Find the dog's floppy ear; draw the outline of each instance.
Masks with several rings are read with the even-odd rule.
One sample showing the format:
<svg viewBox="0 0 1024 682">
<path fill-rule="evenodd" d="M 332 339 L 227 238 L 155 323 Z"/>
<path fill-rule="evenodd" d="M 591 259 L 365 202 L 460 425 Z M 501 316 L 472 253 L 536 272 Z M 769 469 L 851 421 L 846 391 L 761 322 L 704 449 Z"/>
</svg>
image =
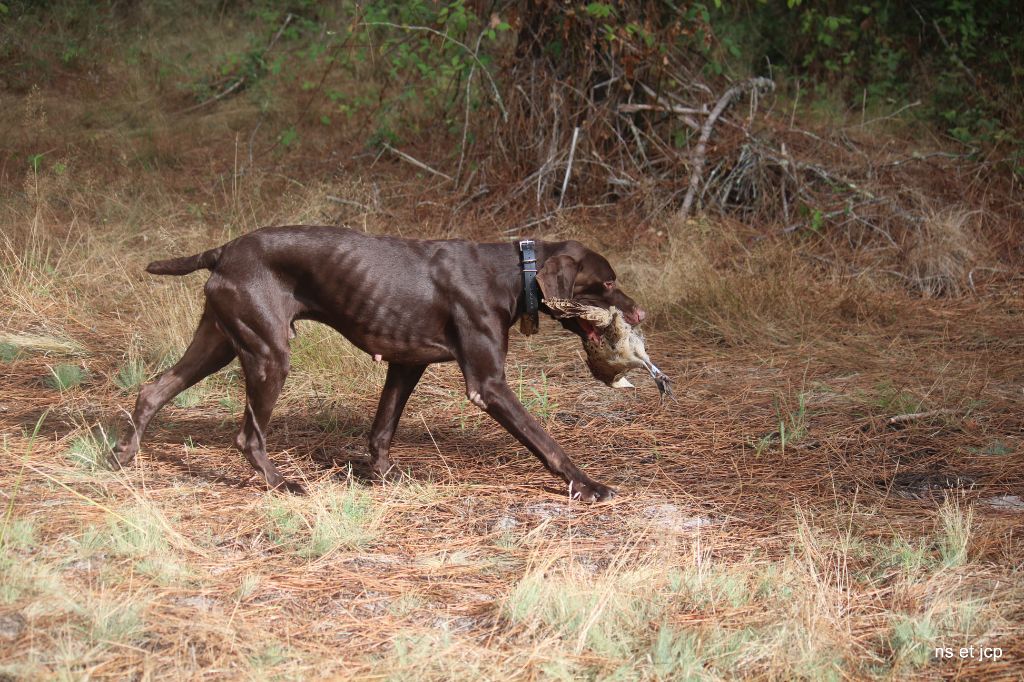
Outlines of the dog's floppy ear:
<svg viewBox="0 0 1024 682">
<path fill-rule="evenodd" d="M 574 283 L 579 270 L 579 262 L 565 254 L 548 258 L 537 274 L 537 280 L 544 299 L 572 299 Z"/>
</svg>

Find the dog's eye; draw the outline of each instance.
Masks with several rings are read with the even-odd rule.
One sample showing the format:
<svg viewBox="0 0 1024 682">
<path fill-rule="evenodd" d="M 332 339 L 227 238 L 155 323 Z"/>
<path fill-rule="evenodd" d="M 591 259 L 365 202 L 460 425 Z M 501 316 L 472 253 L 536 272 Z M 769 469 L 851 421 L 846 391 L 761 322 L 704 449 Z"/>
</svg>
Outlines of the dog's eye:
<svg viewBox="0 0 1024 682">
<path fill-rule="evenodd" d="M 615 286 L 615 281 L 607 281 L 603 283 L 606 290 L 612 290 Z"/>
</svg>

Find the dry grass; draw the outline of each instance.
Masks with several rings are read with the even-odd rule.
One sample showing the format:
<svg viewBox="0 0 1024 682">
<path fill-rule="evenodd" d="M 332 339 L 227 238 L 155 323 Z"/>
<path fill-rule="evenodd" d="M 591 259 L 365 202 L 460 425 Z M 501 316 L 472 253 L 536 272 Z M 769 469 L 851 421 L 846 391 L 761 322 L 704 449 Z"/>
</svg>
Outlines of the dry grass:
<svg viewBox="0 0 1024 682">
<path fill-rule="evenodd" d="M 980 264 L 984 249 L 983 242 L 976 229 L 972 229 L 972 223 L 977 222 L 977 215 L 963 208 L 951 207 L 938 211 L 932 211 L 924 220 L 919 229 L 909 235 L 905 251 L 908 277 L 912 286 L 929 296 L 958 295 L 973 284 L 973 270 Z"/>
<path fill-rule="evenodd" d="M 159 416 L 136 467 L 118 474 L 96 466 L 108 437 L 133 399 L 133 386 L 182 350 L 197 315 L 200 278 L 146 279 L 121 271 L 102 253 L 121 228 L 100 225 L 74 244 L 37 236 L 14 216 L 8 234 L 32 237 L 36 251 L 8 249 L 4 273 L 14 283 L 4 339 L 14 350 L 2 364 L 3 500 L 2 671 L 15 676 L 122 677 L 126 675 L 466 679 L 551 678 L 665 679 L 997 676 L 1013 670 L 1022 648 L 1019 511 L 988 500 L 1021 492 L 1019 336 L 1008 332 L 1005 304 L 998 297 L 914 307 L 905 296 L 816 271 L 776 244 L 744 255 L 709 236 L 619 258 L 627 282 L 656 313 L 649 346 L 677 383 L 680 402 L 658 407 L 653 385 L 618 393 L 590 381 L 576 342 L 548 325 L 536 339 L 513 336 L 508 373 L 527 404 L 588 471 L 620 488 L 621 499 L 600 508 L 571 504 L 523 448 L 465 401 L 455 367 L 432 367 L 409 405 L 393 454 L 412 479 L 383 487 L 366 481 L 365 439 L 383 369 L 323 328 L 301 325 L 293 373 L 269 438 L 277 462 L 313 487 L 307 499 L 268 494 L 248 480 L 249 468 L 229 444 L 241 412 L 241 385 L 236 369 L 209 379 Z M 1005 653 L 999 660 L 937 660 L 934 649 L 998 645 Z M 83 382 L 59 389 L 45 379 L 62 362 L 87 369 Z M 884 419 L 900 412 L 947 409 L 946 413 L 892 429 Z M 162 249 L 143 245 L 119 254 L 135 268 Z M 120 283 L 90 278 L 77 263 L 90 263 Z M 176 246 L 193 251 L 209 242 L 198 234 Z"/>
<path fill-rule="evenodd" d="M 1024 655 L 1024 552 L 1019 533 L 1024 492 L 1024 395 L 1018 271 L 999 286 L 962 287 L 979 254 L 966 208 L 941 209 L 904 252 L 927 299 L 887 280 L 816 259 L 785 241 L 752 242 L 745 227 L 707 220 L 625 231 L 605 214 L 575 212 L 539 229 L 537 236 L 580 237 L 612 254 L 625 286 L 653 311 L 647 344 L 656 362 L 675 379 L 678 402 L 659 406 L 653 383 L 617 393 L 590 380 L 578 342 L 546 323 L 537 338 L 512 337 L 507 375 L 530 408 L 586 470 L 622 493 L 612 505 L 575 505 L 527 452 L 465 400 L 461 375 L 452 365 L 431 367 L 410 402 L 392 452 L 407 478 L 384 486 L 369 482 L 365 443 L 384 369 L 324 328 L 300 324 L 293 371 L 268 437 L 273 459 L 313 490 L 305 499 L 266 493 L 230 444 L 241 415 L 241 382 L 235 365 L 202 383 L 156 418 L 136 466 L 119 473 L 96 465 L 134 399 L 134 388 L 183 351 L 200 311 L 202 274 L 176 279 L 140 275 L 148 259 L 198 250 L 266 223 L 344 221 L 373 233 L 501 238 L 506 227 L 457 217 L 400 167 L 265 168 L 235 173 L 233 118 L 248 115 L 243 103 L 197 116 L 192 127 L 144 110 L 132 125 L 111 123 L 94 149 L 61 144 L 62 163 L 4 172 L 0 212 L 0 584 L 0 677 L 43 678 L 653 679 L 990 679 L 1017 675 Z M 0 110 L 4 122 L 16 115 L 18 153 L 52 147 L 82 114 L 54 92 L 41 91 Z M 937 658 L 935 647 L 1001 647 L 1000 659 Z M 62 364 L 81 368 L 78 382 L 50 381 Z M 911 412 L 931 414 L 890 426 L 888 417 Z M 215 169 L 192 148 L 213 149 Z"/>
</svg>

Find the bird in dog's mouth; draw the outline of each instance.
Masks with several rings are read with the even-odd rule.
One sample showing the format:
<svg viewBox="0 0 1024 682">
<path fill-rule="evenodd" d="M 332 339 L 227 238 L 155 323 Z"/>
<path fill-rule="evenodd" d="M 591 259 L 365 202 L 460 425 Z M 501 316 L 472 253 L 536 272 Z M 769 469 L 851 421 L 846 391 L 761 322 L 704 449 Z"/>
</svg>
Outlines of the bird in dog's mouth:
<svg viewBox="0 0 1024 682">
<path fill-rule="evenodd" d="M 631 369 L 644 368 L 648 371 L 658 387 L 662 400 L 666 396 L 674 399 L 670 378 L 650 360 L 645 348 L 644 338 L 638 329 L 626 321 L 622 311 L 615 307 L 606 309 L 563 299 L 544 299 L 543 303 L 549 308 L 557 319 L 573 319 L 584 333 L 583 343 L 587 356 L 587 364 L 593 376 L 612 388 L 633 387 L 625 375 Z"/>
</svg>

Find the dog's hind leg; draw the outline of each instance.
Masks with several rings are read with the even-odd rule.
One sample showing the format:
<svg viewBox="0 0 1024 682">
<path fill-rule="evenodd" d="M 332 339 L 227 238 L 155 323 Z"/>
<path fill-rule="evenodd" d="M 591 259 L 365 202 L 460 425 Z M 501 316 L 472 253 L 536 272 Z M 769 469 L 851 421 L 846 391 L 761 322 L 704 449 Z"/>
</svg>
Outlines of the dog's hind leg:
<svg viewBox="0 0 1024 682">
<path fill-rule="evenodd" d="M 261 345 L 260 349 L 239 348 L 239 357 L 245 377 L 247 402 L 243 425 L 234 443 L 249 462 L 264 478 L 271 489 L 283 488 L 298 493 L 304 492 L 302 486 L 283 477 L 267 456 L 265 433 L 274 407 L 279 397 L 290 367 L 290 352 L 285 338 L 280 344 Z"/>
<path fill-rule="evenodd" d="M 243 289 L 233 286 L 213 289 L 208 283 L 207 290 L 222 329 L 234 344 L 245 379 L 246 403 L 244 419 L 234 443 L 254 469 L 264 477 L 268 486 L 273 489 L 284 488 L 294 492 L 302 492 L 302 486 L 285 479 L 268 457 L 265 436 L 272 412 L 279 397 L 290 368 L 290 350 L 288 342 L 290 316 L 272 301 L 260 300 L 257 288 Z"/>
<path fill-rule="evenodd" d="M 132 417 L 129 431 L 123 435 L 113 449 L 113 457 L 115 466 L 124 466 L 131 463 L 138 451 L 144 433 L 152 417 L 169 401 L 184 390 L 228 364 L 235 356 L 235 352 L 229 340 L 217 326 L 211 311 L 207 308 L 204 312 L 191 343 L 180 360 L 156 379 L 140 389 Z"/>
</svg>

